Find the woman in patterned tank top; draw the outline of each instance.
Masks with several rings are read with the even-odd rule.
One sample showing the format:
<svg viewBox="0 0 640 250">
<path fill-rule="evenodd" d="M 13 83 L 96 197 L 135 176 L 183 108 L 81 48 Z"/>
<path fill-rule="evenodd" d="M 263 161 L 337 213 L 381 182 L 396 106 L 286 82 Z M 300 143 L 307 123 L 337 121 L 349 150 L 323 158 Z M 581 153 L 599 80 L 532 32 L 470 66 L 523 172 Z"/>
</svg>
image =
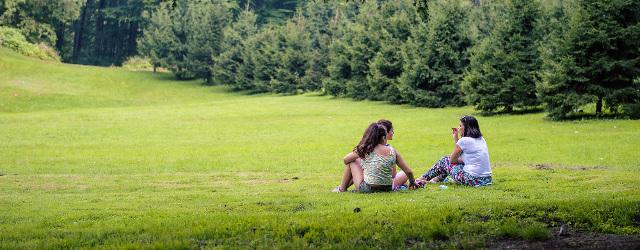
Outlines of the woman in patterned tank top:
<svg viewBox="0 0 640 250">
<path fill-rule="evenodd" d="M 339 186 L 332 190 L 332 192 L 343 192 L 351 186 L 353 185 L 352 175 L 351 174 L 351 169 L 347 163 L 344 168 L 343 175 L 343 180 Z M 385 128 L 387 132 L 386 136 L 387 142 L 393 140 L 394 134 L 395 136 L 393 125 L 391 121 L 384 119 L 379 119 L 376 123 L 381 125 Z M 395 178 L 397 173 L 397 167 L 395 164 L 392 170 L 392 177 Z M 359 158 L 354 161 L 362 168 L 361 161 L 363 159 Z M 389 147 L 390 145 L 388 142 L 387 144 Z M 394 187 L 394 189 L 398 187 Z M 406 183 L 406 178 L 405 181 Z"/>
<path fill-rule="evenodd" d="M 376 123 L 372 123 L 366 130 L 359 144 L 355 147 L 353 151 L 346 155 L 343 160 L 350 173 L 351 179 L 355 185 L 356 191 L 365 193 L 383 191 L 392 191 L 393 177 L 392 173 L 393 169 L 396 164 L 400 167 L 409 179 L 409 188 L 414 190 L 417 186 L 415 183 L 411 169 L 407 165 L 400 154 L 387 144 L 387 131 L 383 125 Z M 343 178 L 343 182 L 337 189 L 342 192 L 347 188 L 349 181 Z"/>
</svg>

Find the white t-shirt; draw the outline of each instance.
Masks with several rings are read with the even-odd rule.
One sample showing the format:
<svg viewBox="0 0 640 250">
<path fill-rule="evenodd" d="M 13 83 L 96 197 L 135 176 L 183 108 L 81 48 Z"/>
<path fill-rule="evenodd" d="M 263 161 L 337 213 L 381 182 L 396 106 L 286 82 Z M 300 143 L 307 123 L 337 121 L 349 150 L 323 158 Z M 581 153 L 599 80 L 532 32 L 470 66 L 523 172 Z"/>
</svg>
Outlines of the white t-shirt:
<svg viewBox="0 0 640 250">
<path fill-rule="evenodd" d="M 468 137 L 463 137 L 458 140 L 457 145 L 462 149 L 462 153 L 460 157 L 464 165 L 464 171 L 474 176 L 479 177 L 484 177 L 491 176 L 490 164 L 488 150 L 486 143 L 483 137 L 476 138 Z"/>
</svg>

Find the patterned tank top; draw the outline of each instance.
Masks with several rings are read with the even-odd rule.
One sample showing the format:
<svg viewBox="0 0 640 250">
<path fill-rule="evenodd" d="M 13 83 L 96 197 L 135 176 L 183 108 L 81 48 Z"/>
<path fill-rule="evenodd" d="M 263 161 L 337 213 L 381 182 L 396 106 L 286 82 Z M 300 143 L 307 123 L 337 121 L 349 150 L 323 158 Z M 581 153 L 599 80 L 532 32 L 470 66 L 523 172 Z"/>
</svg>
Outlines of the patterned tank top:
<svg viewBox="0 0 640 250">
<path fill-rule="evenodd" d="M 388 156 L 379 155 L 374 151 L 365 156 L 366 157 L 362 160 L 362 164 L 364 176 L 364 181 L 369 184 L 382 185 L 393 185 L 392 169 L 396 161 L 396 154 L 393 147 L 389 146 L 390 148 L 390 155 Z"/>
</svg>

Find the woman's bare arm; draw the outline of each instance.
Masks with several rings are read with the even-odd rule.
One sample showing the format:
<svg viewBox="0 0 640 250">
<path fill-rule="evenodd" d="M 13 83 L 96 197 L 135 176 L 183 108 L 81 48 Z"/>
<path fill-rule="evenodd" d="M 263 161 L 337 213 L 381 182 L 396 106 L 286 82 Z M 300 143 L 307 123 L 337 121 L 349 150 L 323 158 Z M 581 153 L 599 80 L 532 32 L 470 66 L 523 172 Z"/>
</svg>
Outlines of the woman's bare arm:
<svg viewBox="0 0 640 250">
<path fill-rule="evenodd" d="M 400 154 L 396 150 L 396 159 L 397 165 L 401 168 L 408 178 L 409 182 L 409 189 L 414 189 L 418 187 L 415 182 L 414 176 L 413 175 L 412 170 L 406 163 Z"/>
<path fill-rule="evenodd" d="M 459 158 L 462 152 L 462 149 L 456 144 L 453 151 L 450 156 L 450 162 L 455 164 L 461 162 Z"/>
<path fill-rule="evenodd" d="M 350 152 L 350 153 L 346 155 L 343 159 L 345 165 L 350 163 L 353 162 L 359 158 L 359 155 L 354 152 Z"/>
</svg>

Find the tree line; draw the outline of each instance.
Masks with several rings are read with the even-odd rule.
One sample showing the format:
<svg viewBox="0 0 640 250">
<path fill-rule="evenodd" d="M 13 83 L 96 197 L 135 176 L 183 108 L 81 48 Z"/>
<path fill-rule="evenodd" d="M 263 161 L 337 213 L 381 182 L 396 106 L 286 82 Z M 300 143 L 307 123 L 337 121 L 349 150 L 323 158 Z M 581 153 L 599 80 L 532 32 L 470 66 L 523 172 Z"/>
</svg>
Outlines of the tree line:
<svg viewBox="0 0 640 250">
<path fill-rule="evenodd" d="M 0 25 L 14 27 L 20 30 L 30 42 L 51 46 L 59 53 L 62 61 L 71 63 L 101 65 L 119 65 L 128 57 L 137 53 L 137 40 L 146 23 L 145 13 L 152 13 L 162 0 L 0 0 Z"/>
<path fill-rule="evenodd" d="M 470 104 L 485 112 L 510 112 L 546 107 L 552 118 L 564 118 L 591 104 L 598 115 L 607 112 L 637 116 L 640 97 L 640 38 L 640 2 L 628 0 L 597 1 L 593 0 L 549 1 L 506 0 L 502 1 L 401 1 L 312 1 L 298 9 L 292 18 L 279 25 L 257 25 L 257 15 L 249 8 L 244 9 L 229 22 L 229 13 L 216 6 L 216 2 L 191 2 L 178 5 L 162 4 L 153 16 L 140 45 L 155 65 L 169 68 L 179 78 L 200 77 L 210 84 L 226 84 L 237 90 L 293 94 L 309 91 L 321 91 L 330 95 L 428 107 L 460 106 Z M 193 19 L 204 13 L 208 14 L 206 19 Z"/>
<path fill-rule="evenodd" d="M 152 14 L 157 10 L 162 2 L 173 4 L 187 1 L 196 2 L 192 0 L 0 0 L 0 25 L 17 29 L 25 36 L 28 42 L 42 46 L 47 46 L 55 49 L 60 56 L 62 61 L 70 63 L 98 65 L 121 65 L 126 59 L 139 53 L 137 42 L 148 24 Z M 241 6 L 248 5 L 261 15 L 259 23 L 284 21 L 293 12 L 301 0 L 225 0 L 224 3 L 231 12 L 238 13 Z"/>
<path fill-rule="evenodd" d="M 64 0 L 56 1 L 0 0 L 0 22 L 19 27 L 33 40 L 49 38 L 66 61 L 81 63 L 121 62 L 131 55 L 141 54 L 149 58 L 153 65 L 171 70 L 178 79 L 201 78 L 208 84 L 225 84 L 238 91 L 294 94 L 316 90 L 329 95 L 427 107 L 438 107 L 471 105 L 485 113 L 512 113 L 545 107 L 552 118 L 565 118 L 578 114 L 584 109 L 591 109 L 598 115 L 606 113 L 640 118 L 640 2 L 632 0 L 533 0 L 494 0 L 300 1 L 269 1 L 195 0 L 184 1 L 138 0 Z M 296 10 L 271 11 L 264 5 L 297 6 Z M 267 20 L 264 13 L 291 18 Z"/>
</svg>

